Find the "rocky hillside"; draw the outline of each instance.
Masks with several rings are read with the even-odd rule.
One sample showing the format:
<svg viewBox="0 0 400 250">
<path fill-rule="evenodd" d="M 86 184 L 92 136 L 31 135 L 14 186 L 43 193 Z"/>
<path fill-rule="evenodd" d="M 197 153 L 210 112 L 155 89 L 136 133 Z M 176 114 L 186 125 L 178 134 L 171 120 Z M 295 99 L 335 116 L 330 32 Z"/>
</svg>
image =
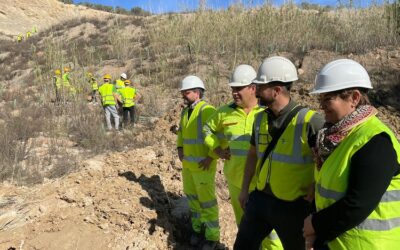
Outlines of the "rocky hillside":
<svg viewBox="0 0 400 250">
<path fill-rule="evenodd" d="M 175 152 L 175 136 L 169 128 L 177 123 L 183 105 L 176 85 L 185 75 L 196 72 L 206 80 L 206 98 L 216 106 L 231 99 L 227 83 L 232 67 L 232 58 L 225 58 L 228 48 L 222 48 L 221 57 L 210 56 L 196 50 L 195 40 L 176 48 L 168 48 L 169 44 L 152 40 L 152 33 L 159 33 L 158 24 L 177 19 L 174 15 L 145 18 L 118 16 L 61 3 L 55 0 L 19 0 L 11 1 L 0 0 L 0 69 L 0 168 L 0 249 L 188 249 L 189 217 L 186 202 L 182 192 L 181 165 Z M 364 53 L 342 53 L 312 48 L 306 52 L 291 51 L 270 53 L 288 56 L 298 67 L 300 79 L 295 85 L 292 92 L 294 99 L 313 108 L 319 109 L 315 97 L 309 95 L 314 76 L 325 62 L 338 58 L 351 58 L 363 63 L 369 72 L 375 88 L 370 97 L 379 112 L 379 116 L 400 136 L 400 46 L 376 47 Z M 103 74 L 111 73 L 115 79 L 124 71 L 134 82 L 143 98 L 137 105 L 139 119 L 134 128 L 125 129 L 122 133 L 107 133 L 104 128 L 102 108 L 85 100 L 90 90 L 85 76 L 90 70 L 100 81 Z M 231 248 L 236 234 L 236 228 L 220 161 L 216 180 L 221 224 L 221 248 Z M 79 91 L 77 97 L 62 104 L 55 103 L 52 79 L 54 68 L 71 67 L 73 83 Z M 36 25 L 40 32 L 31 39 L 17 44 L 13 36 Z M 245 60 L 257 67 L 266 53 L 256 58 L 251 55 Z M 243 62 L 235 53 L 234 62 Z M 191 18 L 189 13 L 183 19 Z"/>
<path fill-rule="evenodd" d="M 0 38 L 12 38 L 19 34 L 24 34 L 35 26 L 37 27 L 38 31 L 43 31 L 57 24 L 73 19 L 79 19 L 83 17 L 88 18 L 104 16 L 109 14 L 99 11 L 98 11 L 81 6 L 70 5 L 64 4 L 57 0 L 15 0 L 11 1 L 5 0 L 0 0 L 0 6 L 2 6 L 0 12 L 0 31 L 2 34 Z"/>
</svg>

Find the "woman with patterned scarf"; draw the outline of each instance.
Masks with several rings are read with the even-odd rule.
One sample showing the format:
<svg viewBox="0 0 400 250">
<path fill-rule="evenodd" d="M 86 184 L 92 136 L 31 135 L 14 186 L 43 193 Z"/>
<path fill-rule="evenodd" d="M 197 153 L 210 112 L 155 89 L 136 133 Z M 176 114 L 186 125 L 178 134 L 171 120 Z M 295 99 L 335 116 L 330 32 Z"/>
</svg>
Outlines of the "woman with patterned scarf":
<svg viewBox="0 0 400 250">
<path fill-rule="evenodd" d="M 399 249 L 400 245 L 400 144 L 391 130 L 376 117 L 377 111 L 369 102 L 367 94 L 368 89 L 372 89 L 371 81 L 366 70 L 357 62 L 347 59 L 333 61 L 324 66 L 316 78 L 313 94 L 319 94 L 320 105 L 325 114 L 326 124 L 319 132 L 315 150 L 315 155 L 317 166 L 315 173 L 315 194 L 316 212 L 305 218 L 303 232 L 306 239 L 306 249 L 393 249 Z"/>
</svg>

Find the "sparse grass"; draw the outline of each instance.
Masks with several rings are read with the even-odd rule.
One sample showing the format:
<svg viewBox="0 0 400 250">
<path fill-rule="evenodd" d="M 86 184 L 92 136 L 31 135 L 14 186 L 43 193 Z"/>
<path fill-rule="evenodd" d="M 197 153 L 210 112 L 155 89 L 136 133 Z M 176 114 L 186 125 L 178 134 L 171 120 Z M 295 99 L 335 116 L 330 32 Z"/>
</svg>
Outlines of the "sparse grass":
<svg viewBox="0 0 400 250">
<path fill-rule="evenodd" d="M 96 65 L 104 59 L 119 58 L 122 62 L 130 56 L 130 48 L 126 37 L 121 41 L 117 36 L 115 44 L 111 45 L 105 33 L 100 39 L 96 39 L 96 43 L 92 43 L 79 39 L 66 43 L 61 37 L 67 27 L 71 28 L 86 20 L 79 20 L 65 23 L 61 26 L 53 28 L 51 32 L 43 32 L 39 34 L 48 37 L 40 43 L 23 42 L 19 44 L 8 42 L 1 45 L 11 53 L 4 57 L 0 65 L 6 75 L 1 80 L 13 80 L 20 70 L 33 67 L 33 73 L 29 75 L 27 83 L 19 83 L 17 88 L 8 89 L 2 81 L 1 88 L 1 100 L 5 102 L 0 115 L 0 156 L 2 160 L 0 164 L 0 181 L 8 180 L 16 184 L 31 184 L 41 182 L 45 178 L 59 177 L 76 169 L 76 156 L 70 154 L 71 146 L 66 144 L 74 143 L 76 147 L 86 152 L 87 155 L 100 153 L 109 150 L 122 150 L 127 147 L 133 147 L 134 139 L 106 134 L 104 126 L 104 116 L 102 108 L 87 105 L 86 94 L 90 92 L 90 87 L 87 83 L 85 65 Z M 73 79 L 72 83 L 78 90 L 77 96 L 73 97 L 66 95 L 66 102 L 59 105 L 52 102 L 55 98 L 52 78 L 54 70 L 66 66 L 74 67 L 72 74 Z M 45 159 L 36 159 L 32 149 L 44 147 L 42 145 L 27 143 L 36 137 L 43 137 L 50 142 L 50 146 L 46 146 L 40 150 L 49 150 L 49 156 Z M 49 171 L 45 171 L 37 166 L 38 162 L 52 167 Z M 122 29 L 117 22 L 114 27 L 115 33 L 122 32 Z M 108 23 L 105 22 L 96 22 L 97 27 Z M 111 46 L 105 50 L 98 49 L 102 46 Z M 27 168 L 27 164 L 33 167 Z"/>
<path fill-rule="evenodd" d="M 190 47 L 192 58 L 197 59 L 199 55 L 216 55 L 229 58 L 234 65 L 236 59 L 246 60 L 280 51 L 307 51 L 311 49 L 318 49 L 335 50 L 342 53 L 361 52 L 380 46 L 398 44 L 399 39 L 387 25 L 385 17 L 385 9 L 381 7 L 372 7 L 365 9 L 341 9 L 330 11 L 303 10 L 291 5 L 286 5 L 280 8 L 267 6 L 254 10 L 249 10 L 234 8 L 224 11 L 205 11 L 192 14 L 170 16 L 161 21 L 155 26 L 151 26 L 150 35 L 153 50 L 155 54 L 187 52 L 186 47 Z"/>
<path fill-rule="evenodd" d="M 199 73 L 196 65 L 212 64 L 217 59 L 227 65 L 229 70 L 233 69 L 238 63 L 247 63 L 258 62 L 272 54 L 283 52 L 289 52 L 297 54 L 303 54 L 315 49 L 334 51 L 338 53 L 361 53 L 377 47 L 391 45 L 398 46 L 400 39 L 386 18 L 384 7 L 372 7 L 365 9 L 309 10 L 303 10 L 292 5 L 287 5 L 277 8 L 266 5 L 258 9 L 247 10 L 238 7 L 220 11 L 204 11 L 188 14 L 163 16 L 157 23 L 147 23 L 150 42 L 150 54 L 155 62 L 157 74 L 153 74 L 153 78 L 160 78 L 161 82 L 167 79 L 173 79 L 174 75 L 179 71 L 180 65 L 175 65 L 172 59 L 185 57 L 189 64 L 194 65 L 189 73 Z M 176 82 L 169 82 L 171 88 Z"/>
<path fill-rule="evenodd" d="M 134 128 L 132 132 L 120 136 L 105 133 L 103 109 L 99 106 L 88 105 L 85 99 L 90 90 L 85 74 L 90 69 L 102 72 L 101 65 L 109 66 L 105 60 L 109 60 L 121 67 L 131 65 L 127 70 L 128 74 L 139 80 L 141 85 L 151 90 L 143 93 L 143 102 L 139 109 L 143 120 L 162 116 L 171 109 L 172 103 L 164 103 L 177 88 L 182 77 L 189 74 L 199 74 L 206 83 L 206 98 L 217 107 L 230 101 L 230 94 L 226 84 L 229 72 L 240 63 L 256 64 L 271 54 L 282 52 L 304 54 L 313 49 L 333 51 L 340 53 L 361 53 L 373 48 L 390 45 L 399 46 L 399 38 L 395 18 L 388 18 L 388 11 L 381 7 L 372 7 L 367 9 L 313 10 L 303 10 L 290 5 L 279 8 L 267 6 L 249 11 L 238 7 L 223 11 L 206 11 L 177 15 L 167 15 L 142 19 L 131 17 L 103 20 L 82 18 L 60 24 L 38 34 L 35 39 L 17 44 L 13 41 L 1 43 L 2 51 L 9 52 L 0 62 L 0 97 L 2 101 L 0 120 L 0 181 L 9 180 L 19 184 L 37 183 L 46 178 L 58 177 L 77 169 L 77 158 L 69 153 L 72 148 L 79 148 L 87 155 L 149 145 L 155 140 L 141 137 L 144 132 L 154 130 L 154 125 L 150 122 L 143 128 Z M 73 84 L 78 90 L 77 95 L 60 105 L 53 103 L 55 93 L 52 81 L 53 71 L 67 65 L 72 67 Z M 52 170 L 44 174 L 39 168 L 28 171 L 24 164 L 34 164 L 35 158 L 31 158 L 32 147 L 41 145 L 28 144 L 29 140 L 40 136 L 47 138 L 50 142 L 48 158 L 42 160 L 53 166 Z M 92 23 L 96 30 L 86 41 L 82 35 L 67 42 L 64 35 L 72 28 L 85 22 Z M 26 83 L 18 83 L 22 87 L 14 91 L 5 86 L 25 69 L 34 68 Z M 135 36 L 127 32 L 127 27 L 142 24 L 143 35 Z M 68 146 L 63 142 L 72 142 L 75 146 Z"/>
</svg>

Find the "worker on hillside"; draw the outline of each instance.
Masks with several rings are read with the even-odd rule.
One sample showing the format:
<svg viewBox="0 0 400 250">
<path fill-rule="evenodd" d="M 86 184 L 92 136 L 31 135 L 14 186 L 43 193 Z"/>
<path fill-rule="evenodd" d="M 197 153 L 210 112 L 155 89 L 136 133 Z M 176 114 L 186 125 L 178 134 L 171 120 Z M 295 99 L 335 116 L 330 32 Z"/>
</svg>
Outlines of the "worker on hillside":
<svg viewBox="0 0 400 250">
<path fill-rule="evenodd" d="M 54 71 L 55 75 L 53 77 L 53 85 L 55 90 L 56 98 L 56 102 L 60 102 L 61 100 L 61 89 L 62 85 L 61 70 L 59 69 L 57 69 Z"/>
<path fill-rule="evenodd" d="M 62 80 L 63 86 L 65 89 L 69 89 L 71 85 L 70 82 L 70 68 L 68 67 L 64 67 L 64 74 L 62 76 Z"/>
<path fill-rule="evenodd" d="M 191 221 L 193 232 L 190 239 L 190 244 L 195 247 L 202 247 L 203 250 L 210 250 L 215 248 L 220 238 L 220 232 L 218 216 L 218 206 L 216 198 L 215 189 L 216 160 L 217 156 L 212 153 L 204 143 L 204 135 L 202 129 L 207 119 L 215 112 L 215 108 L 202 100 L 203 95 L 205 90 L 203 81 L 197 76 L 191 75 L 184 78 L 181 83 L 181 93 L 185 104 L 187 105 L 182 112 L 178 133 L 177 144 L 178 155 L 182 163 L 183 190 L 189 201 L 189 205 L 191 212 Z M 205 238 L 204 245 L 200 245 Z"/>
<path fill-rule="evenodd" d="M 92 90 L 91 95 L 91 102 L 97 102 L 96 94 L 97 94 L 99 88 L 98 85 L 96 78 L 92 75 L 94 74 L 90 72 L 87 73 L 88 82 L 91 87 Z"/>
<path fill-rule="evenodd" d="M 302 232 L 304 218 L 308 215 L 312 198 L 314 160 L 313 162 L 312 151 L 317 133 L 324 123 L 322 116 L 311 110 L 299 105 L 291 99 L 290 90 L 292 83 L 298 79 L 296 69 L 293 63 L 284 57 L 276 56 L 265 59 L 258 70 L 257 78 L 253 82 L 257 84 L 258 94 L 262 102 L 266 104 L 267 109 L 256 116 L 248 153 L 242 187 L 239 200 L 245 210 L 233 249 L 258 250 L 263 239 L 275 229 L 285 249 L 290 250 L 304 249 L 305 243 Z M 255 174 L 257 179 L 256 189 L 249 196 L 250 184 Z"/>
<path fill-rule="evenodd" d="M 22 34 L 18 34 L 17 37 L 17 41 L 18 43 L 22 42 L 23 38 L 23 35 Z"/>
<path fill-rule="evenodd" d="M 136 88 L 132 87 L 132 82 L 128 79 L 124 81 L 125 87 L 125 88 L 118 89 L 118 91 L 120 95 L 122 100 L 123 116 L 123 122 L 125 127 L 128 127 L 128 125 L 134 126 L 135 116 L 135 100 L 138 96 Z M 127 118 L 129 117 L 130 119 Z"/>
<path fill-rule="evenodd" d="M 326 123 L 323 128 L 319 131 L 315 150 L 317 161 L 317 166 L 315 170 L 316 184 L 315 194 L 316 212 L 306 218 L 304 222 L 304 235 L 306 239 L 306 249 L 329 249 L 333 250 L 362 249 L 400 249 L 400 145 L 394 133 L 376 116 L 378 112 L 370 103 L 367 94 L 372 85 L 368 74 L 364 67 L 351 59 L 340 59 L 331 62 L 324 66 L 316 77 L 314 91 L 310 94 L 318 94 L 320 105 L 325 114 Z"/>
<path fill-rule="evenodd" d="M 30 38 L 32 34 L 31 31 L 27 31 L 26 34 L 26 39 Z"/>
<path fill-rule="evenodd" d="M 234 212 L 237 225 L 239 225 L 243 215 L 243 210 L 240 205 L 239 200 L 247 154 L 250 147 L 250 140 L 255 116 L 265 109 L 259 106 L 256 94 L 256 86 L 252 81 L 256 78 L 257 72 L 249 65 L 244 64 L 238 66 L 234 71 L 229 86 L 231 86 L 233 102 L 224 106 L 220 107 L 208 121 L 204 127 L 205 139 L 205 144 L 221 158 L 225 160 L 224 165 L 224 174 L 227 181 L 231 204 Z M 262 245 L 262 249 L 283 249 L 278 237 L 275 232 L 271 236 L 266 238 Z M 254 177 L 248 190 L 253 191 L 256 183 Z"/>
<path fill-rule="evenodd" d="M 37 27 L 34 25 L 32 28 L 32 33 L 37 33 L 38 31 Z"/>
<path fill-rule="evenodd" d="M 120 89 L 125 87 L 124 81 L 127 80 L 127 76 L 126 73 L 122 73 L 120 76 L 120 79 L 118 79 L 115 81 L 115 85 L 117 89 Z"/>
<path fill-rule="evenodd" d="M 109 74 L 105 74 L 103 78 L 104 82 L 99 88 L 99 93 L 101 96 L 101 101 L 103 108 L 105 112 L 106 122 L 107 128 L 110 132 L 112 130 L 111 119 L 111 115 L 114 119 L 115 130 L 119 131 L 119 116 L 117 111 L 116 106 L 118 102 L 121 102 L 120 96 L 119 96 L 115 87 L 111 82 L 111 75 Z"/>
<path fill-rule="evenodd" d="M 63 90 L 64 94 L 66 94 L 71 97 L 76 97 L 77 90 L 76 89 L 71 83 L 70 72 L 70 68 L 68 67 L 64 67 L 64 73 L 62 76 Z"/>
</svg>

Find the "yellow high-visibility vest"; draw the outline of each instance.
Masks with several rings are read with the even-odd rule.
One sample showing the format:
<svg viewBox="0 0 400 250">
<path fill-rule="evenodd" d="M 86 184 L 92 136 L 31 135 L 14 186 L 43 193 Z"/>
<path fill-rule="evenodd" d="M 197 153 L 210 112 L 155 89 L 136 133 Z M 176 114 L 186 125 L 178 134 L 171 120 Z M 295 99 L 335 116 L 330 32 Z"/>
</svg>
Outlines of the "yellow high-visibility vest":
<svg viewBox="0 0 400 250">
<path fill-rule="evenodd" d="M 193 171 L 202 171 L 199 167 L 199 162 L 209 156 L 216 158 L 215 154 L 212 153 L 209 149 L 204 143 L 204 135 L 202 129 L 207 119 L 215 112 L 215 108 L 203 101 L 199 101 L 201 102 L 197 103 L 189 118 L 189 108 L 187 107 L 182 111 L 180 123 L 180 127 L 178 133 L 177 146 L 183 148 L 184 158 L 182 164 L 184 168 L 187 168 Z M 216 168 L 216 160 L 212 164 L 212 168 Z"/>
<path fill-rule="evenodd" d="M 244 173 L 245 164 L 250 146 L 250 142 L 255 116 L 260 112 L 264 110 L 262 107 L 256 106 L 247 114 L 242 108 L 233 103 L 220 107 L 207 122 L 204 128 L 204 133 L 206 134 L 205 143 L 212 151 L 219 146 L 225 148 L 229 147 L 231 154 L 230 160 L 225 160 L 224 167 L 224 175 L 230 183 L 240 188 L 242 184 Z M 251 189 L 254 189 L 255 182 L 254 181 Z"/>
<path fill-rule="evenodd" d="M 347 136 L 332 153 L 323 164 L 321 169 L 316 174 L 316 196 L 315 196 L 317 212 L 333 204 L 344 196 L 348 186 L 348 179 L 352 156 L 369 141 L 372 137 L 383 132 L 390 136 L 394 148 L 397 154 L 397 159 L 400 165 L 400 145 L 392 131 L 377 118 L 373 116 L 366 121 L 355 127 L 351 130 Z M 328 243 L 330 249 L 334 250 L 373 249 L 400 249 L 400 173 L 392 179 L 379 204 L 363 222 L 354 228 L 347 231 Z M 386 166 L 375 166 L 378 168 L 382 168 Z"/>
<path fill-rule="evenodd" d="M 70 84 L 69 73 L 65 73 L 62 75 L 63 85 L 65 87 L 70 87 Z"/>
<path fill-rule="evenodd" d="M 262 166 L 260 166 L 264 151 L 272 139 L 268 131 L 268 116 L 266 112 L 262 112 L 257 115 L 255 123 L 255 135 L 257 155 L 258 160 L 256 173 L 258 177 L 257 186 L 257 190 L 264 190 L 269 183 L 272 192 L 277 198 L 288 201 L 292 201 L 306 195 L 308 188 L 313 182 L 313 169 L 315 165 L 313 159 L 311 150 L 308 144 L 307 128 L 310 121 L 315 112 L 306 108 L 302 108 L 290 122 L 280 137 L 275 147 L 269 155 Z"/>
<path fill-rule="evenodd" d="M 53 76 L 53 81 L 55 81 L 55 85 L 57 89 L 60 89 L 62 84 L 61 81 L 62 81 L 61 77 L 56 75 L 57 76 Z"/>
<path fill-rule="evenodd" d="M 99 88 L 99 92 L 102 98 L 102 102 L 103 106 L 110 105 L 116 105 L 115 99 L 113 93 L 113 89 L 116 87 L 112 84 L 108 83 L 103 83 Z"/>
<path fill-rule="evenodd" d="M 134 102 L 136 95 L 136 89 L 132 87 L 128 87 L 128 86 L 122 89 L 119 89 L 118 91 L 122 97 L 123 107 L 131 107 L 135 105 L 135 102 Z"/>
<path fill-rule="evenodd" d="M 125 84 L 123 80 L 119 79 L 117 79 L 115 83 L 117 84 L 115 85 L 117 89 L 124 88 L 125 88 Z"/>
<path fill-rule="evenodd" d="M 92 90 L 98 90 L 99 86 L 98 88 L 98 84 L 95 78 L 93 77 L 92 76 L 89 80 L 89 84 L 91 84 Z"/>
</svg>

